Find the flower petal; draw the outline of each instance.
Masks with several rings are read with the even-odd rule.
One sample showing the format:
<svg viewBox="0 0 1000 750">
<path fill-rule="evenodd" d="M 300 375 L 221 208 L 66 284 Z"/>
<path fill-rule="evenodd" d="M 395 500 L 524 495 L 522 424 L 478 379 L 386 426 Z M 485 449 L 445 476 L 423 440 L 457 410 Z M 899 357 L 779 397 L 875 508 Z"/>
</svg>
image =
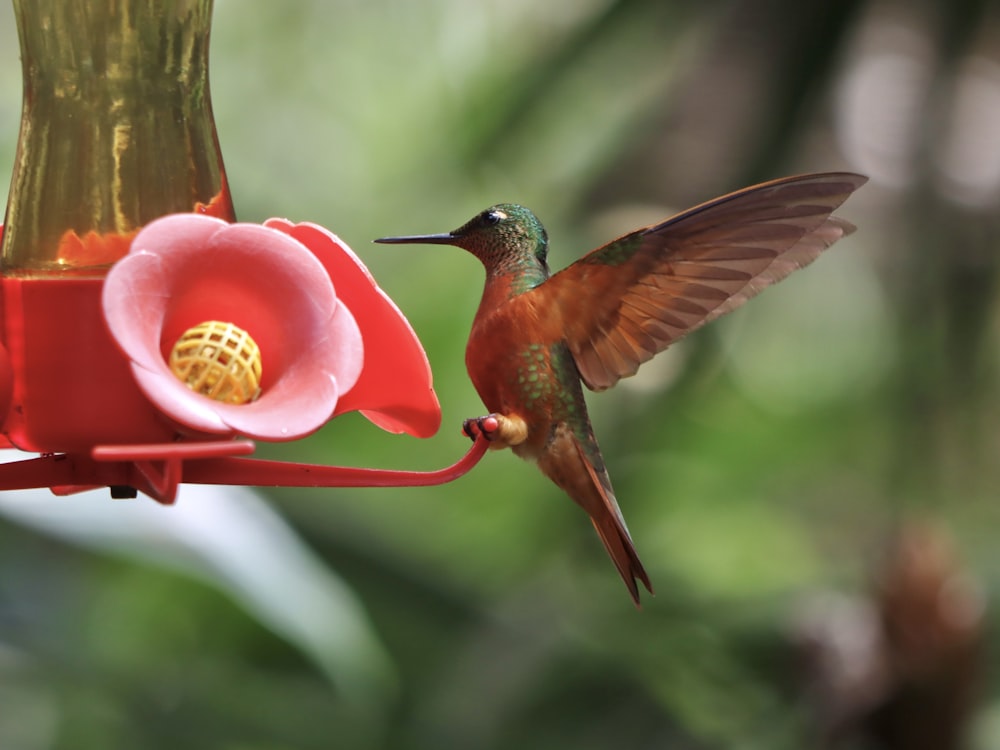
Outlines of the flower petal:
<svg viewBox="0 0 1000 750">
<path fill-rule="evenodd" d="M 238 433 L 262 440 L 292 440 L 320 428 L 333 414 L 340 392 L 353 386 L 362 371 L 364 350 L 359 328 L 348 308 L 337 301 L 328 273 L 312 252 L 286 233 L 254 224 L 233 224 L 197 214 L 177 214 L 153 221 L 136 236 L 130 253 L 110 270 L 103 291 L 105 319 L 120 348 L 131 361 L 136 380 L 147 397 L 169 417 L 193 430 L 211 433 Z M 263 362 L 262 393 L 257 401 L 243 405 L 224 404 L 190 390 L 173 375 L 166 361 L 170 350 L 184 330 L 208 320 L 229 321 L 249 332 L 260 348 Z"/>
<path fill-rule="evenodd" d="M 313 223 L 294 224 L 284 219 L 269 219 L 264 225 L 285 232 L 310 249 L 324 266 L 334 281 L 338 298 L 348 306 L 357 320 L 365 345 L 365 365 L 357 384 L 341 396 L 335 413 L 358 410 L 379 427 L 391 432 L 404 432 L 419 437 L 428 437 L 436 433 L 441 423 L 440 406 L 432 385 L 432 374 L 425 352 L 411 326 L 395 304 L 378 286 L 368 270 L 352 250 L 335 235 Z"/>
</svg>

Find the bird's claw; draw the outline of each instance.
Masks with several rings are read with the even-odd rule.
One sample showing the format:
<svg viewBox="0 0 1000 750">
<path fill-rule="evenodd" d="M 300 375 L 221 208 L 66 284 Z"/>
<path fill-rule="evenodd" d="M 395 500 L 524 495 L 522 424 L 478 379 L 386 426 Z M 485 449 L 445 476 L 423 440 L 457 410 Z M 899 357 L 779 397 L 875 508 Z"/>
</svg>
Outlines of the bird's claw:
<svg viewBox="0 0 1000 750">
<path fill-rule="evenodd" d="M 467 419 L 463 423 L 463 433 L 474 441 L 481 435 L 489 441 L 493 441 L 498 437 L 500 429 L 500 422 L 499 415 L 495 414 L 491 414 L 485 416 Z"/>
<path fill-rule="evenodd" d="M 523 418 L 517 415 L 506 415 L 498 413 L 492 413 L 485 416 L 466 420 L 463 424 L 463 430 L 465 434 L 475 441 L 480 435 L 491 443 L 491 449 L 499 449 L 521 445 L 528 437 L 528 427 Z"/>
</svg>

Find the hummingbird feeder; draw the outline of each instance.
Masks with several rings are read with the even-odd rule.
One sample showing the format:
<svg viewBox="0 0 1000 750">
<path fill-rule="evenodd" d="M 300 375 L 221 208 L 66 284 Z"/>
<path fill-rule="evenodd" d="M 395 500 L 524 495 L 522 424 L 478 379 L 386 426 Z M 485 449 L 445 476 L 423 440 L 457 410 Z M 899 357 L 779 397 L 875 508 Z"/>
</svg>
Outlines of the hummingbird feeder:
<svg viewBox="0 0 1000 750">
<path fill-rule="evenodd" d="M 379 486 L 440 484 L 461 476 L 483 457 L 487 442 L 481 437 L 457 464 L 437 471 L 421 472 L 339 467 L 252 459 L 253 441 L 291 441 L 310 434 L 341 413 L 357 410 L 382 429 L 425 438 L 437 432 L 441 415 L 425 353 L 409 323 L 346 244 L 319 225 L 272 219 L 262 224 L 236 223 L 211 109 L 208 82 L 208 44 L 213 0 L 124 0 L 13 0 L 21 48 L 24 93 L 21 125 L 5 223 L 0 229 L 0 437 L 3 447 L 41 455 L 0 464 L 0 490 L 47 487 L 59 495 L 106 485 L 114 496 L 129 497 L 140 491 L 163 503 L 173 503 L 180 482 L 272 486 Z"/>
</svg>

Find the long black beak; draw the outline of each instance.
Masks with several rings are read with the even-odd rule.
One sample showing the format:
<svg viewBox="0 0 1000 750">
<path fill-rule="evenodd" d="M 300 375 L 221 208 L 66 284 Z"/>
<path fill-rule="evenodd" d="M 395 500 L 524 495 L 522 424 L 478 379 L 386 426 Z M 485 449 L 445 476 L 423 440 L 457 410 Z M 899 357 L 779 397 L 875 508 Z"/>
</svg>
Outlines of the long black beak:
<svg viewBox="0 0 1000 750">
<path fill-rule="evenodd" d="M 375 243 L 390 244 L 411 244 L 415 243 L 424 244 L 453 244 L 457 238 L 454 234 L 450 233 L 431 234 L 425 235 L 395 236 L 379 238 L 374 240 Z"/>
</svg>

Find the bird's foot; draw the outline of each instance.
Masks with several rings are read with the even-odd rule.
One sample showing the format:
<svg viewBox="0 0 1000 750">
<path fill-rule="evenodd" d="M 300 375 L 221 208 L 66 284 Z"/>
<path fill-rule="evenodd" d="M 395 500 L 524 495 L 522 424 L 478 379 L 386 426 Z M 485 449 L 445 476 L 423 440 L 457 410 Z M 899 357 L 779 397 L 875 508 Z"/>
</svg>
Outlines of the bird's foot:
<svg viewBox="0 0 1000 750">
<path fill-rule="evenodd" d="M 497 413 L 493 413 L 485 416 L 465 420 L 463 424 L 463 432 L 474 441 L 481 435 L 493 444 L 492 448 L 502 448 L 517 445 L 525 441 L 527 437 L 527 424 L 518 417 L 508 417 Z"/>
<path fill-rule="evenodd" d="M 499 422 L 496 414 L 491 414 L 486 416 L 464 420 L 462 429 L 464 434 L 474 441 L 481 435 L 492 442 L 497 435 L 499 428 Z"/>
</svg>

